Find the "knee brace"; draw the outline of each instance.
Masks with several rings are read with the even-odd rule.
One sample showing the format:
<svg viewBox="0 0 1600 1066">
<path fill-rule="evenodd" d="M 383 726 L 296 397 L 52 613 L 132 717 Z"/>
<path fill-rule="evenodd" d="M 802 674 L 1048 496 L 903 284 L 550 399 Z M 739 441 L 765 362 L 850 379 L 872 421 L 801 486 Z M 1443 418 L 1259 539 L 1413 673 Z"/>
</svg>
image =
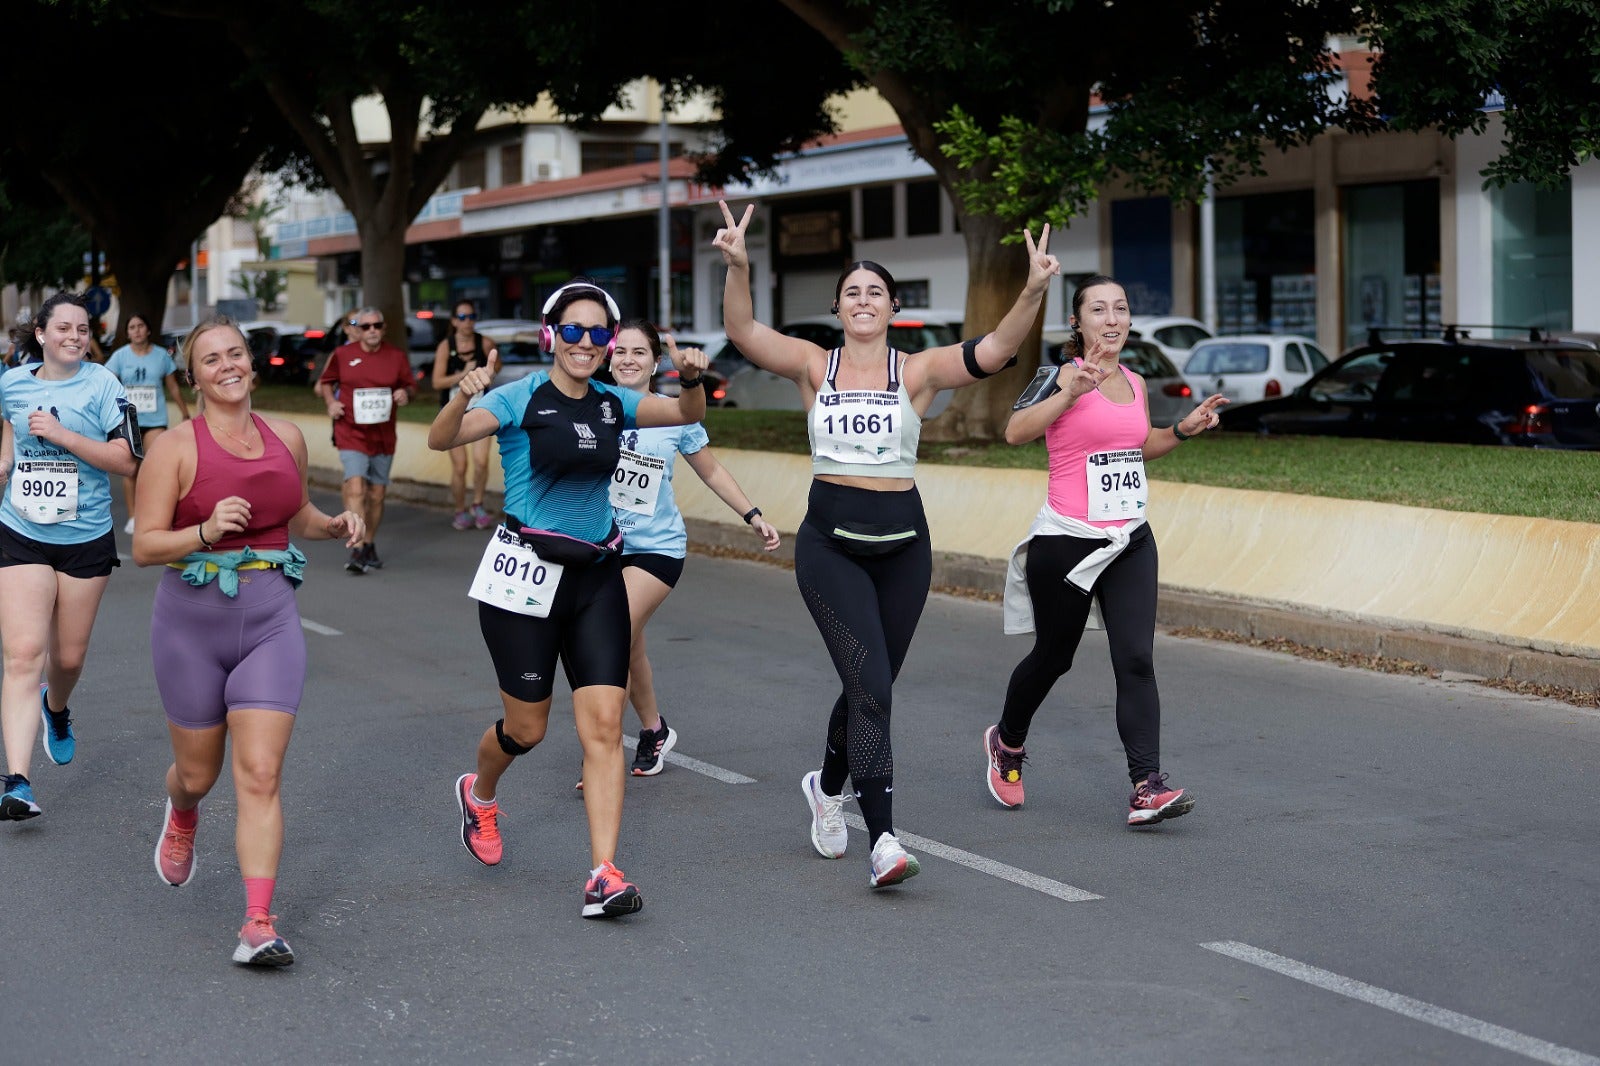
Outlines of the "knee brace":
<svg viewBox="0 0 1600 1066">
<path fill-rule="evenodd" d="M 504 752 L 514 757 L 525 754 L 532 750 L 532 746 L 524 746 L 517 743 L 505 734 L 503 726 L 504 718 L 495 721 L 495 731 L 498 743 Z"/>
</svg>

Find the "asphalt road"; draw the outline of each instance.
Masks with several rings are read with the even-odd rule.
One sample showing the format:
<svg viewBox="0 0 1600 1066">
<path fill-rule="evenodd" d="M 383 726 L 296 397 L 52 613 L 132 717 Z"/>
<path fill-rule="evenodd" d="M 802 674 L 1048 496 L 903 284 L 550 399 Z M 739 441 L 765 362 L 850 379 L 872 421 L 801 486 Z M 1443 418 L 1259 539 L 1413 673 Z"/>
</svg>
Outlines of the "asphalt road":
<svg viewBox="0 0 1600 1066">
<path fill-rule="evenodd" d="M 465 590 L 484 535 L 453 533 L 442 513 L 394 506 L 380 538 L 385 572 L 348 577 L 336 546 L 316 543 L 301 600 L 312 666 L 285 777 L 288 840 L 274 911 L 299 960 L 285 971 L 251 971 L 228 962 L 242 911 L 227 774 L 203 810 L 197 879 L 181 890 L 159 883 L 151 861 L 170 754 L 147 655 L 153 572 L 126 567 L 114 576 L 74 706 L 79 756 L 68 768 L 34 762 L 42 818 L 0 826 L 0 1027 L 7 1060 L 28 1064 L 127 1061 L 830 1063 L 842 1061 L 1283 1063 L 1600 1063 L 1599 832 L 1589 806 L 1600 757 L 1600 715 L 1469 686 L 1373 674 L 1238 647 L 1161 637 L 1156 650 L 1165 708 L 1165 770 L 1200 797 L 1194 814 L 1140 834 L 1124 828 L 1127 787 L 1103 637 L 1093 635 L 1033 726 L 1025 808 L 1001 811 L 985 791 L 980 740 L 1026 641 L 1001 636 L 997 605 L 934 596 L 896 692 L 897 820 L 924 872 L 896 890 L 869 893 L 864 835 L 852 830 L 850 856 L 830 863 L 811 851 L 798 778 L 816 765 L 835 681 L 787 570 L 697 556 L 649 631 L 658 686 L 683 757 L 659 777 L 630 783 L 619 863 L 646 897 L 643 913 L 610 923 L 579 917 L 588 841 L 574 779 L 581 756 L 561 689 L 547 742 L 516 765 L 501 787 L 507 859 L 489 870 L 463 851 L 451 788 L 496 709 L 493 676 Z"/>
</svg>

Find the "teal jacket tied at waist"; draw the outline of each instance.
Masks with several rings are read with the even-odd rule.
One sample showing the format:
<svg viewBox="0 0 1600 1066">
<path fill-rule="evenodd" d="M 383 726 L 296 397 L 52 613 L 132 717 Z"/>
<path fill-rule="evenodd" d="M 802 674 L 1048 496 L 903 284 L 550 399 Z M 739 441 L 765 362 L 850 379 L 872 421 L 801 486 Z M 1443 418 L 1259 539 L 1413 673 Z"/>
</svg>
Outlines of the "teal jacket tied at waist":
<svg viewBox="0 0 1600 1066">
<path fill-rule="evenodd" d="M 257 550 L 247 546 L 239 551 L 221 552 L 195 552 L 185 556 L 182 562 L 187 564 L 181 571 L 181 578 L 191 586 L 201 587 L 216 579 L 221 591 L 230 598 L 237 598 L 239 583 L 237 569 L 245 563 L 257 561 L 275 564 L 296 588 L 302 583 L 306 558 L 297 546 L 290 544 L 286 550 Z"/>
</svg>

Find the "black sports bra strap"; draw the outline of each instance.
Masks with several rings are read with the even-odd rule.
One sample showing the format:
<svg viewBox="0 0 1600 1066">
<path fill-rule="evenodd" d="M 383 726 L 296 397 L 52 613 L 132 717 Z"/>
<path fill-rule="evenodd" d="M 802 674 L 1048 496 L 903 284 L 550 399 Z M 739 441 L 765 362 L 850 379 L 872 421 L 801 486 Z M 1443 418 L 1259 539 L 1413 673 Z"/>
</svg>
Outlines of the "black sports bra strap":
<svg viewBox="0 0 1600 1066">
<path fill-rule="evenodd" d="M 828 388 L 837 391 L 836 378 L 841 356 L 842 348 L 834 348 L 829 354 L 825 374 L 825 382 Z"/>
<path fill-rule="evenodd" d="M 899 391 L 899 372 L 901 363 L 900 354 L 891 346 L 888 351 L 888 392 L 895 392 Z"/>
</svg>

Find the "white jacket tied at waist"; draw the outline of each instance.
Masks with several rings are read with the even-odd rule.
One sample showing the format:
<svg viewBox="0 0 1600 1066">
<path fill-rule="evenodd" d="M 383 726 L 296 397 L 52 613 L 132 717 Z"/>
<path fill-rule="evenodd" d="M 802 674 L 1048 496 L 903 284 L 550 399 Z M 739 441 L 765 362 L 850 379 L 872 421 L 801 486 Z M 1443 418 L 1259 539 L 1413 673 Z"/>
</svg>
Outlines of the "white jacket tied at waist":
<svg viewBox="0 0 1600 1066">
<path fill-rule="evenodd" d="M 1091 552 L 1070 571 L 1065 578 L 1089 596 L 1100 573 L 1125 550 L 1133 532 L 1146 523 L 1143 517 L 1134 518 L 1119 527 L 1098 527 L 1056 512 L 1046 503 L 1037 514 L 1025 537 L 1013 550 L 1008 566 L 1003 597 L 1004 632 L 1008 635 L 1034 632 L 1034 612 L 1026 578 L 1026 561 L 1029 542 L 1038 535 L 1065 535 L 1083 539 L 1107 541 L 1106 545 Z M 1086 628 L 1104 629 L 1097 598 L 1091 604 Z"/>
</svg>

